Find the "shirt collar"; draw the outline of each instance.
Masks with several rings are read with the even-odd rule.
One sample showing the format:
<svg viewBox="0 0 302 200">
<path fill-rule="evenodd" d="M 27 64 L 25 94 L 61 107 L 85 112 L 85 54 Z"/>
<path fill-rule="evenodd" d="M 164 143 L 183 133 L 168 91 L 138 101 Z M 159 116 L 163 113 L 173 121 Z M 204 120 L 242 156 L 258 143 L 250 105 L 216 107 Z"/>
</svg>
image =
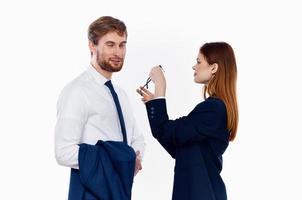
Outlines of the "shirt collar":
<svg viewBox="0 0 302 200">
<path fill-rule="evenodd" d="M 89 74 L 93 75 L 92 76 L 98 84 L 103 85 L 109 80 L 106 78 L 101 74 L 97 71 L 96 70 L 90 63 L 88 70 Z"/>
</svg>

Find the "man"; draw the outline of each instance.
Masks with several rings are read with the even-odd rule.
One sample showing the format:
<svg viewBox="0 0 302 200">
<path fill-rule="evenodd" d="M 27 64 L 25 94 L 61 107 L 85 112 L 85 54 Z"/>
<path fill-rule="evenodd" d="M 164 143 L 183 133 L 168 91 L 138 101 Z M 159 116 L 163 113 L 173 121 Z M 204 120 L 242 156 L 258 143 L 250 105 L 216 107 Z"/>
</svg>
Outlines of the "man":
<svg viewBox="0 0 302 200">
<path fill-rule="evenodd" d="M 65 87 L 61 93 L 57 105 L 57 122 L 55 130 L 55 154 L 58 164 L 76 169 L 79 169 L 79 144 L 84 144 L 95 145 L 99 140 L 106 141 L 123 141 L 123 136 L 122 132 L 123 126 L 120 121 L 120 117 L 110 91 L 105 83 L 112 78 L 112 74 L 121 70 L 123 65 L 126 51 L 127 33 L 125 24 L 119 20 L 109 16 L 105 16 L 99 18 L 90 25 L 88 31 L 89 47 L 91 54 L 91 60 L 90 65 L 87 70 Z M 135 174 L 142 169 L 141 162 L 141 157 L 143 156 L 145 145 L 143 136 L 138 129 L 127 97 L 124 91 L 115 85 L 114 88 L 119 100 L 124 122 L 127 144 L 133 148 L 136 153 L 135 170 Z"/>
</svg>

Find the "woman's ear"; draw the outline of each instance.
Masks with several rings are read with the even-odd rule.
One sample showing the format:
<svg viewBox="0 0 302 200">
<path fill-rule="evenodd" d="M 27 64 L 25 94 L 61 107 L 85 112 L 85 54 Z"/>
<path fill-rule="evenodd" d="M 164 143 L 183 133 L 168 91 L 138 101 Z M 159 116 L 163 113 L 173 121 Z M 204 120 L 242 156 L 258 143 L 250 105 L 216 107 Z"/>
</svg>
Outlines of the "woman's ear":
<svg viewBox="0 0 302 200">
<path fill-rule="evenodd" d="M 212 69 L 212 74 L 215 74 L 217 72 L 218 68 L 219 67 L 217 63 L 215 63 L 211 65 Z"/>
</svg>

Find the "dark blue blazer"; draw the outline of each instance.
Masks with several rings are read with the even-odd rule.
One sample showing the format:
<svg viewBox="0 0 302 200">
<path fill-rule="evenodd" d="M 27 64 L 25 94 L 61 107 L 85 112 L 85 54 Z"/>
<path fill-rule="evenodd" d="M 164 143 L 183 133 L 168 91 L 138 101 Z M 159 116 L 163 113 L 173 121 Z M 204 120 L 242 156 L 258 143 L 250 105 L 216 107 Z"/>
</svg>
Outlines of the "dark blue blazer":
<svg viewBox="0 0 302 200">
<path fill-rule="evenodd" d="M 227 198 L 225 185 L 220 175 L 222 168 L 222 155 L 228 146 L 229 138 L 229 132 L 227 129 L 227 117 L 226 108 L 223 102 L 216 98 L 210 97 L 200 103 L 186 116 L 170 121 L 167 112 L 166 103 L 165 99 L 157 99 L 147 102 L 146 105 L 151 130 L 153 135 L 172 157 L 175 158 L 175 170 L 172 200 L 226 200 Z"/>
<path fill-rule="evenodd" d="M 133 182 L 135 166 L 136 155 L 133 149 L 124 142 L 106 141 L 106 142 L 99 140 L 96 145 L 80 144 L 79 155 L 79 170 L 75 169 L 71 169 L 69 193 L 68 199 L 71 200 L 131 200 L 131 191 Z"/>
</svg>

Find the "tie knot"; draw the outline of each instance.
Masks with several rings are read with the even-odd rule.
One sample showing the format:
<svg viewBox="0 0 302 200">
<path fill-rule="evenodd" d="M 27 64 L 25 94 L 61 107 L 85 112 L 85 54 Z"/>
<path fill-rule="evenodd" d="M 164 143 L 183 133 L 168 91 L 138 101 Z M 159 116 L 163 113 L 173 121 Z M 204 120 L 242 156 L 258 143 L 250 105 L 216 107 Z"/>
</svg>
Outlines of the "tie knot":
<svg viewBox="0 0 302 200">
<path fill-rule="evenodd" d="M 110 90 L 114 90 L 111 80 L 107 80 L 109 81 L 105 82 L 105 84 Z"/>
</svg>

